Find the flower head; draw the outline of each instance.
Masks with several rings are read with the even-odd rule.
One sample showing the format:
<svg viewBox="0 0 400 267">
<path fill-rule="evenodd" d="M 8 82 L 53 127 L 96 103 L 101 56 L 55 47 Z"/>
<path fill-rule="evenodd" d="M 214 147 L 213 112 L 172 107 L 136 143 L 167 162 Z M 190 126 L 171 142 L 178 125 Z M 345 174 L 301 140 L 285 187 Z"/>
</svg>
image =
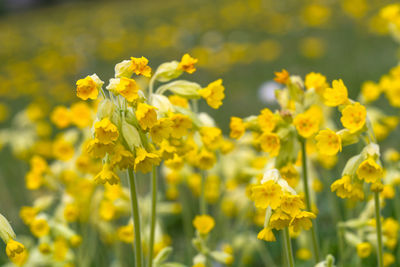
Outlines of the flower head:
<svg viewBox="0 0 400 267">
<path fill-rule="evenodd" d="M 267 228 L 264 228 L 258 233 L 257 238 L 261 240 L 267 241 L 268 242 L 272 242 L 276 241 L 276 239 L 273 233 L 271 228 L 269 227 L 265 227 Z"/>
<path fill-rule="evenodd" d="M 209 84 L 206 88 L 199 90 L 199 94 L 206 100 L 209 106 L 215 109 L 217 109 L 222 105 L 222 101 L 225 97 L 224 91 L 225 89 L 223 85 L 222 84 L 222 79 L 219 79 Z"/>
<path fill-rule="evenodd" d="M 22 266 L 25 262 L 27 259 L 28 255 L 26 250 L 23 244 L 19 243 L 19 242 L 12 239 L 11 239 L 7 242 L 6 249 L 6 253 L 8 257 L 12 262 L 18 266 Z"/>
<path fill-rule="evenodd" d="M 123 77 L 121 77 L 119 82 L 115 89 L 115 91 L 124 97 L 127 101 L 132 102 L 138 98 L 138 91 L 139 89 L 137 85 L 135 80 L 129 78 Z"/>
<path fill-rule="evenodd" d="M 341 112 L 342 114 L 341 121 L 344 127 L 348 129 L 350 133 L 354 133 L 362 129 L 365 124 L 366 120 L 366 109 L 364 106 L 357 102 L 357 103 L 349 105 L 346 106 Z"/>
<path fill-rule="evenodd" d="M 289 72 L 287 70 L 283 69 L 282 70 L 281 72 L 277 72 L 273 73 L 275 74 L 274 82 L 275 81 L 278 83 L 285 84 L 289 82 L 290 76 Z"/>
<path fill-rule="evenodd" d="M 102 170 L 94 177 L 95 182 L 98 183 L 103 184 L 108 183 L 111 185 L 117 184 L 118 183 L 120 179 L 119 178 L 114 172 L 111 165 L 109 163 L 105 163 L 103 166 Z"/>
<path fill-rule="evenodd" d="M 320 153 L 326 155 L 332 156 L 337 154 L 338 152 L 342 150 L 341 137 L 333 131 L 329 129 L 325 129 L 327 130 L 321 130 L 317 135 L 315 138 L 317 142 L 317 147 Z"/>
<path fill-rule="evenodd" d="M 258 123 L 260 127 L 263 132 L 272 132 L 274 129 L 276 125 L 276 121 L 277 121 L 275 116 L 268 108 L 264 108 L 266 109 L 263 109 L 258 117 L 257 116 Z"/>
<path fill-rule="evenodd" d="M 83 100 L 92 99 L 97 99 L 98 94 L 100 89 L 104 82 L 101 81 L 96 74 L 90 75 L 83 79 L 79 79 L 76 83 L 77 87 L 76 92 L 77 90 L 77 96 Z"/>
<path fill-rule="evenodd" d="M 147 173 L 151 171 L 153 166 L 159 164 L 161 160 L 159 156 L 160 155 L 154 154 L 156 153 L 147 152 L 144 148 L 138 147 L 136 150 L 136 156 L 134 164 L 134 168 L 135 172 L 139 171 L 143 173 Z"/>
<path fill-rule="evenodd" d="M 375 162 L 371 157 L 369 157 L 360 164 L 356 172 L 359 179 L 363 180 L 368 183 L 374 183 L 378 182 L 381 177 L 382 179 L 383 173 L 382 167 Z"/>
<path fill-rule="evenodd" d="M 256 185 L 252 187 L 252 194 L 251 196 L 257 208 L 261 208 L 266 209 L 269 205 L 272 209 L 276 209 L 281 203 L 282 190 L 280 186 L 273 181 L 271 180 L 260 185 Z"/>
<path fill-rule="evenodd" d="M 194 73 L 196 70 L 194 64 L 198 62 L 198 59 L 192 57 L 188 54 L 187 53 L 183 55 L 181 60 L 178 66 L 178 69 L 185 71 L 190 74 Z"/>
<path fill-rule="evenodd" d="M 357 244 L 357 253 L 360 258 L 364 258 L 368 257 L 371 253 L 372 249 L 372 245 L 368 242 L 364 242 Z"/>
<path fill-rule="evenodd" d="M 157 117 L 156 108 L 147 104 L 143 103 L 139 103 L 137 107 L 136 114 L 137 119 L 142 129 L 144 130 L 152 128 L 157 122 Z"/>
<path fill-rule="evenodd" d="M 274 133 L 272 133 L 264 132 L 258 139 L 259 142 L 262 150 L 268 153 L 272 157 L 274 157 L 278 155 L 280 150 L 280 140 L 278 135 Z"/>
<path fill-rule="evenodd" d="M 150 77 L 151 75 L 151 70 L 150 66 L 146 65 L 148 64 L 148 59 L 142 56 L 143 57 L 139 58 L 131 57 L 131 64 L 129 68 L 132 71 L 137 75 L 142 75 L 146 77 Z"/>
<path fill-rule="evenodd" d="M 302 211 L 293 217 L 290 224 L 293 228 L 294 233 L 295 232 L 297 232 L 301 229 L 307 230 L 311 228 L 312 227 L 312 223 L 311 219 L 315 219 L 316 217 L 316 215 L 314 213 L 306 211 Z"/>
<path fill-rule="evenodd" d="M 215 222 L 213 218 L 211 216 L 207 215 L 197 215 L 193 221 L 193 224 L 196 229 L 200 234 L 205 235 L 209 233 L 214 227 L 215 226 Z"/>
<path fill-rule="evenodd" d="M 332 81 L 332 88 L 326 88 L 324 94 L 325 104 L 328 106 L 332 106 L 332 107 L 344 104 L 348 101 L 348 94 L 347 87 L 346 87 L 341 79 L 337 80 Z"/>
<path fill-rule="evenodd" d="M 295 117 L 295 118 L 293 122 L 299 134 L 300 135 L 305 138 L 309 138 L 310 137 L 318 131 L 320 122 L 318 117 L 313 114 L 313 112 L 307 112 L 299 114 Z"/>
<path fill-rule="evenodd" d="M 100 143 L 105 144 L 105 145 L 110 144 L 117 140 L 119 136 L 119 133 L 117 127 L 107 118 L 105 118 L 100 121 L 96 122 L 94 126 L 95 130 L 96 137 Z"/>
<path fill-rule="evenodd" d="M 231 117 L 230 122 L 230 137 L 234 139 L 240 139 L 243 135 L 246 129 L 245 125 L 242 119 L 238 117 Z"/>
</svg>

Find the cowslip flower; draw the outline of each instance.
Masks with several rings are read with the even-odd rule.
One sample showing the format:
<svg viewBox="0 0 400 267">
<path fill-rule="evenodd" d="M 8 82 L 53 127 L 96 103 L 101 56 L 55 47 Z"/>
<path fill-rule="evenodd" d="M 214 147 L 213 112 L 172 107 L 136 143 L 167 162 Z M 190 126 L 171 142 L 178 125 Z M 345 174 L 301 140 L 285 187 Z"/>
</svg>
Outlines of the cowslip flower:
<svg viewBox="0 0 400 267">
<path fill-rule="evenodd" d="M 275 128 L 277 119 L 276 118 L 274 114 L 267 108 L 266 108 L 261 111 L 260 115 L 258 115 L 257 120 L 260 127 L 263 132 L 272 132 L 274 129 Z"/>
<path fill-rule="evenodd" d="M 152 128 L 157 122 L 157 117 L 156 108 L 147 104 L 143 103 L 139 103 L 138 105 L 135 113 L 140 126 L 144 130 Z"/>
<path fill-rule="evenodd" d="M 107 163 L 105 163 L 102 168 L 102 169 L 94 178 L 95 182 L 98 183 L 103 184 L 108 183 L 111 185 L 117 184 L 119 182 L 119 178 L 115 173 L 112 168 L 111 164 Z"/>
<path fill-rule="evenodd" d="M 201 149 L 201 151 L 196 155 L 195 160 L 195 165 L 199 168 L 203 170 L 207 170 L 212 168 L 216 162 L 217 159 L 216 158 L 215 154 L 211 152 L 206 149 Z"/>
<path fill-rule="evenodd" d="M 12 239 L 11 239 L 7 242 L 6 249 L 6 253 L 8 257 L 12 262 L 18 266 L 23 266 L 26 261 L 28 257 L 28 254 L 24 246 L 24 245 L 19 242 Z"/>
<path fill-rule="evenodd" d="M 366 120 L 366 109 L 364 106 L 357 102 L 357 103 L 349 105 L 348 105 L 341 111 L 342 115 L 341 119 L 340 119 L 344 127 L 348 129 L 350 133 L 354 133 L 362 129 L 365 124 Z"/>
<path fill-rule="evenodd" d="M 150 135 L 152 139 L 153 142 L 158 144 L 159 142 L 160 144 L 163 139 L 166 139 L 171 135 L 173 123 L 169 118 L 160 118 L 156 123 L 150 130 Z"/>
<path fill-rule="evenodd" d="M 315 138 L 317 142 L 317 148 L 321 154 L 332 156 L 337 154 L 338 152 L 342 150 L 342 148 L 341 137 L 333 131 L 329 129 L 325 129 L 327 130 L 322 130 L 319 132 Z"/>
<path fill-rule="evenodd" d="M 139 58 L 131 57 L 131 64 L 129 68 L 132 71 L 137 75 L 142 75 L 146 77 L 150 77 L 151 75 L 151 70 L 150 66 L 146 65 L 148 64 L 148 59 L 142 56 L 143 57 Z"/>
<path fill-rule="evenodd" d="M 378 182 L 381 177 L 382 179 L 383 173 L 382 167 L 375 162 L 371 157 L 369 157 L 360 164 L 356 172 L 359 179 L 363 180 L 368 183 L 374 183 Z"/>
<path fill-rule="evenodd" d="M 276 241 L 276 239 L 272 231 L 271 227 L 265 227 L 258 233 L 257 238 L 261 240 L 267 241 L 268 242 L 272 242 Z"/>
<path fill-rule="evenodd" d="M 332 83 L 332 88 L 326 88 L 324 94 L 325 104 L 328 106 L 333 106 L 331 107 L 338 106 L 344 104 L 348 101 L 348 93 L 347 88 L 344 84 L 341 78 L 338 80 L 334 80 Z"/>
<path fill-rule="evenodd" d="M 307 138 L 311 137 L 314 134 L 319 130 L 319 126 L 320 122 L 318 118 L 320 117 L 315 115 L 318 115 L 316 114 L 312 114 L 315 112 L 307 112 L 309 111 L 302 113 L 297 115 L 294 119 L 293 123 L 296 128 L 297 131 L 302 137 Z"/>
<path fill-rule="evenodd" d="M 360 258 L 367 258 L 371 253 L 372 249 L 372 245 L 368 242 L 363 242 L 358 244 L 357 245 L 357 253 Z"/>
<path fill-rule="evenodd" d="M 280 150 L 280 140 L 278 135 L 274 133 L 272 133 L 264 132 L 258 139 L 258 143 L 259 141 L 262 150 L 268 153 L 272 157 L 274 157 L 278 155 Z"/>
<path fill-rule="evenodd" d="M 119 227 L 117 230 L 117 235 L 119 240 L 123 242 L 128 244 L 133 242 L 134 240 L 134 229 L 133 224 L 130 224 Z"/>
<path fill-rule="evenodd" d="M 83 100 L 92 99 L 94 100 L 98 98 L 99 91 L 104 83 L 96 74 L 93 74 L 93 75 L 85 77 L 84 79 L 79 79 L 76 83 L 77 87 L 76 92 L 77 92 L 77 96 Z"/>
<path fill-rule="evenodd" d="M 328 86 L 325 76 L 319 73 L 312 72 L 308 74 L 307 74 L 305 78 L 305 86 L 307 90 L 309 90 L 313 88 L 317 93 L 323 95 L 323 94 L 325 90 Z"/>
<path fill-rule="evenodd" d="M 79 102 L 71 105 L 70 110 L 70 112 L 71 122 L 78 127 L 82 129 L 83 128 L 90 126 L 92 122 L 92 111 L 88 104 L 84 102 Z"/>
<path fill-rule="evenodd" d="M 244 134 L 246 129 L 245 124 L 241 118 L 237 117 L 231 117 L 230 122 L 230 137 L 234 139 L 240 139 Z"/>
<path fill-rule="evenodd" d="M 204 145 L 207 149 L 214 150 L 218 148 L 222 139 L 222 132 L 219 128 L 215 127 L 201 127 L 200 129 L 200 133 L 202 141 Z"/>
<path fill-rule="evenodd" d="M 302 229 L 307 230 L 308 230 L 312 227 L 312 223 L 311 219 L 315 219 L 316 217 L 316 215 L 314 213 L 306 211 L 301 211 L 301 212 L 295 215 L 292 219 L 290 223 L 291 227 L 293 227 L 293 231 L 296 232 L 297 232 Z"/>
<path fill-rule="evenodd" d="M 173 124 L 172 127 L 171 132 L 171 136 L 174 138 L 180 138 L 183 136 L 187 135 L 189 129 L 191 129 L 192 125 L 192 121 L 189 116 L 181 114 L 174 114 L 170 116 L 169 117 Z"/>
<path fill-rule="evenodd" d="M 272 180 L 270 180 L 260 185 L 254 185 L 252 188 L 252 194 L 251 196 L 257 208 L 261 208 L 265 209 L 270 206 L 272 209 L 276 209 L 281 203 L 282 190 L 281 187 Z"/>
<path fill-rule="evenodd" d="M 303 201 L 299 195 L 283 194 L 282 198 L 281 199 L 281 207 L 282 211 L 288 214 L 293 217 L 294 216 L 298 214 L 301 210 L 305 208 L 304 202 Z"/>
<path fill-rule="evenodd" d="M 115 88 L 115 92 L 116 92 L 123 96 L 127 101 L 132 102 L 138 98 L 138 91 L 139 89 L 137 85 L 135 80 L 129 78 L 123 77 L 122 76 L 119 80 L 119 82 L 116 86 Z"/>
<path fill-rule="evenodd" d="M 147 152 L 144 148 L 140 147 L 139 146 L 136 150 L 136 157 L 134 163 L 134 168 L 135 172 L 139 171 L 143 173 L 147 173 L 151 171 L 153 166 L 158 165 L 160 165 L 159 164 L 161 160 L 159 156 L 160 155 L 154 154 L 156 153 Z"/>
<path fill-rule="evenodd" d="M 184 71 L 185 71 L 190 74 L 194 73 L 196 70 L 195 66 L 194 66 L 198 61 L 198 59 L 192 57 L 188 54 L 187 53 L 183 55 L 181 60 L 178 66 L 178 69 Z"/>
<path fill-rule="evenodd" d="M 197 215 L 193 221 L 193 224 L 196 229 L 200 234 L 205 235 L 209 233 L 214 227 L 215 226 L 215 222 L 213 218 L 211 216 L 207 215 Z"/>
<path fill-rule="evenodd" d="M 291 216 L 287 214 L 280 209 L 277 209 L 271 216 L 269 222 L 269 226 L 274 229 L 279 230 L 281 230 L 285 228 L 286 227 L 288 227 L 291 221 Z"/>
<path fill-rule="evenodd" d="M 59 129 L 65 128 L 69 126 L 71 122 L 71 117 L 69 109 L 63 106 L 59 106 L 55 107 L 50 116 L 50 120 L 57 126 L 55 127 L 61 128 Z"/>
<path fill-rule="evenodd" d="M 281 72 L 274 72 L 275 76 L 274 81 L 278 83 L 284 84 L 288 83 L 290 79 L 290 75 L 288 71 L 284 69 L 283 68 Z"/>
<path fill-rule="evenodd" d="M 199 90 L 199 94 L 206 100 L 208 105 L 213 108 L 217 109 L 222 105 L 222 101 L 225 97 L 224 91 L 225 89 L 223 85 L 222 84 L 222 79 L 219 79 L 209 84 L 206 88 Z"/>
<path fill-rule="evenodd" d="M 100 121 L 96 122 L 94 126 L 95 130 L 95 134 L 98 141 L 103 144 L 107 145 L 112 143 L 118 139 L 119 135 L 118 128 L 107 118 L 105 118 Z"/>
<path fill-rule="evenodd" d="M 46 219 L 44 218 L 35 218 L 31 224 L 30 225 L 30 229 L 33 235 L 39 238 L 45 236 L 50 232 L 50 228 L 48 223 Z"/>
</svg>

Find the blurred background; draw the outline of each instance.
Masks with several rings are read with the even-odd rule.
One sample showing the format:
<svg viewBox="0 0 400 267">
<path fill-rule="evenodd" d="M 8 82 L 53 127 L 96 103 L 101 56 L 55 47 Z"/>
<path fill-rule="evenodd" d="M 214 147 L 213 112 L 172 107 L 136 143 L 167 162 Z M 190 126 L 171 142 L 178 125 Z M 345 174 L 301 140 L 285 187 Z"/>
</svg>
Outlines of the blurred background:
<svg viewBox="0 0 400 267">
<path fill-rule="evenodd" d="M 0 128 L 8 128 L 19 111 L 26 109 L 34 121 L 48 116 L 54 106 L 76 102 L 75 83 L 77 79 L 96 72 L 105 83 L 114 75 L 113 68 L 115 64 L 132 56 L 137 57 L 146 56 L 153 70 L 162 62 L 180 59 L 185 52 L 199 59 L 197 72 L 190 77 L 204 86 L 218 78 L 222 78 L 226 87 L 224 105 L 217 111 L 209 109 L 205 104 L 199 108 L 210 113 L 227 134 L 230 116 L 244 117 L 256 113 L 265 106 L 275 107 L 271 97 L 276 84 L 271 81 L 275 72 L 285 68 L 292 74 L 304 75 L 312 71 L 324 74 L 329 80 L 342 78 L 349 89 L 351 98 L 356 97 L 363 82 L 369 80 L 378 81 L 381 76 L 397 63 L 397 45 L 386 33 L 386 28 L 377 13 L 382 6 L 395 1 L 383 0 L 188 0 L 112 1 L 10 0 L 0 0 L 0 88 Z M 19 208 L 29 203 L 32 198 L 24 186 L 24 176 L 28 165 L 20 160 L 25 155 L 12 152 L 7 146 L 0 153 L 0 212 L 10 219 L 17 232 L 27 232 L 18 216 Z M 43 137 L 54 134 L 46 132 Z"/>
</svg>

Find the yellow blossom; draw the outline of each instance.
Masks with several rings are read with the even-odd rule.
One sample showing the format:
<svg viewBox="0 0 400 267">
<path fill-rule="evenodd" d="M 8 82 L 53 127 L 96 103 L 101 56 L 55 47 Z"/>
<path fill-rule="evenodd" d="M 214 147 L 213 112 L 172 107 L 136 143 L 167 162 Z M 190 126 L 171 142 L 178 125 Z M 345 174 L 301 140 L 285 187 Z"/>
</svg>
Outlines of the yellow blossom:
<svg viewBox="0 0 400 267">
<path fill-rule="evenodd" d="M 222 101 L 225 97 L 224 91 L 225 89 L 223 85 L 222 84 L 222 79 L 219 79 L 209 84 L 206 88 L 199 90 L 199 94 L 206 100 L 209 106 L 215 109 L 217 109 L 222 105 Z"/>
<path fill-rule="evenodd" d="M 341 137 L 338 135 L 333 131 L 329 129 L 325 129 L 327 130 L 321 130 L 317 135 L 315 138 L 317 142 L 317 146 L 318 150 L 321 154 L 332 156 L 337 154 L 338 152 L 342 150 Z"/>
<path fill-rule="evenodd" d="M 215 226 L 215 222 L 213 218 L 211 216 L 207 215 L 197 215 L 193 221 L 193 224 L 196 229 L 200 234 L 205 235 L 209 233 L 214 227 Z"/>
<path fill-rule="evenodd" d="M 209 151 L 206 149 L 201 149 L 201 150 L 197 155 L 195 161 L 196 159 L 196 166 L 201 169 L 204 170 L 210 169 L 213 167 L 216 162 L 216 158 L 214 153 Z"/>
<path fill-rule="evenodd" d="M 303 201 L 301 197 L 297 195 L 285 194 L 284 193 L 281 199 L 281 210 L 286 213 L 293 217 L 294 216 L 300 212 L 305 206 Z"/>
<path fill-rule="evenodd" d="M 71 117 L 70 112 L 66 107 L 62 106 L 59 106 L 55 107 L 50 116 L 51 121 L 59 128 L 65 128 L 69 126 L 71 122 Z"/>
<path fill-rule="evenodd" d="M 64 161 L 66 161 L 72 158 L 74 154 L 74 149 L 73 145 L 69 142 L 68 142 L 63 138 L 57 138 L 54 142 L 52 147 L 53 149 L 53 154 L 55 158 Z"/>
<path fill-rule="evenodd" d="M 115 125 L 107 118 L 105 118 L 100 121 L 96 122 L 94 126 L 95 130 L 96 137 L 98 141 L 99 142 L 106 145 L 112 143 L 118 139 L 119 135 L 119 133 L 116 125 Z"/>
<path fill-rule="evenodd" d="M 139 124 L 143 130 L 146 130 L 152 128 L 157 122 L 157 117 L 156 108 L 147 104 L 143 103 L 139 103 L 136 110 L 136 116 L 139 123 Z"/>
<path fill-rule="evenodd" d="M 258 139 L 258 141 L 260 144 L 262 150 L 268 153 L 270 157 L 274 157 L 278 155 L 280 150 L 280 140 L 278 135 L 274 133 L 272 133 L 264 132 Z"/>
<path fill-rule="evenodd" d="M 230 137 L 234 139 L 240 139 L 243 135 L 244 134 L 246 129 L 245 124 L 241 118 L 237 117 L 231 117 L 230 122 Z"/>
<path fill-rule="evenodd" d="M 21 208 L 20 212 L 20 216 L 24 223 L 28 225 L 33 221 L 36 216 L 38 212 L 38 209 L 33 207 L 25 206 Z"/>
<path fill-rule="evenodd" d="M 96 139 L 91 139 L 86 145 L 86 151 L 91 157 L 96 158 L 102 158 L 104 157 L 106 153 L 110 153 L 113 149 L 114 145 L 112 143 L 108 144 L 104 144 L 99 141 L 99 139 L 95 138 Z"/>
<path fill-rule="evenodd" d="M 319 130 L 319 126 L 320 122 L 318 114 L 314 114 L 314 111 L 310 112 L 307 112 L 299 114 L 295 117 L 293 123 L 297 130 L 297 131 L 302 137 L 307 138 L 311 137 L 314 134 Z"/>
<path fill-rule="evenodd" d="M 123 77 L 121 77 L 119 82 L 115 89 L 115 91 L 124 97 L 127 101 L 132 102 L 138 98 L 138 91 L 139 89 L 135 81 L 135 80 L 129 78 Z"/>
<path fill-rule="evenodd" d="M 281 72 L 274 72 L 275 76 L 274 81 L 278 82 L 276 83 L 286 84 L 288 83 L 290 79 L 290 75 L 288 71 L 284 69 L 283 68 Z"/>
<path fill-rule="evenodd" d="M 328 86 L 325 76 L 319 73 L 311 72 L 312 73 L 308 73 L 305 78 L 305 85 L 307 89 L 308 90 L 312 88 L 319 94 L 322 96 L 325 90 Z"/>
<path fill-rule="evenodd" d="M 383 256 L 383 263 L 384 267 L 386 267 L 392 265 L 394 262 L 395 264 L 395 258 L 393 254 L 389 253 L 384 253 Z"/>
<path fill-rule="evenodd" d="M 153 166 L 158 166 L 161 160 L 159 156 L 157 154 L 148 152 L 143 148 L 139 147 L 136 150 L 136 156 L 134 164 L 134 168 L 135 172 L 139 171 L 143 173 L 147 173 L 151 171 Z"/>
<path fill-rule="evenodd" d="M 360 164 L 356 172 L 359 179 L 363 180 L 368 183 L 377 183 L 383 175 L 383 171 L 381 166 L 376 163 L 373 159 L 369 157 Z"/>
<path fill-rule="evenodd" d="M 372 245 L 368 242 L 364 242 L 357 244 L 357 253 L 360 258 L 364 258 L 368 257 L 371 253 L 372 249 Z"/>
<path fill-rule="evenodd" d="M 28 257 L 28 254 L 23 244 L 19 243 L 19 242 L 12 239 L 11 239 L 7 242 L 6 249 L 6 253 L 8 257 L 12 262 L 18 266 L 23 266 L 26 261 Z"/>
<path fill-rule="evenodd" d="M 348 102 L 348 94 L 347 87 L 346 87 L 341 79 L 337 80 L 332 81 L 332 88 L 326 88 L 324 94 L 325 104 L 328 106 L 332 106 L 332 107 L 344 104 Z"/>
<path fill-rule="evenodd" d="M 263 109 L 258 117 L 257 116 L 258 123 L 260 127 L 263 132 L 271 132 L 274 130 L 277 121 L 275 116 L 268 108 L 264 108 L 266 109 Z"/>
<path fill-rule="evenodd" d="M 361 93 L 363 100 L 367 103 L 373 102 L 379 98 L 381 91 L 381 87 L 377 84 L 371 81 L 367 81 L 362 84 Z"/>
<path fill-rule="evenodd" d="M 312 255 L 311 251 L 309 249 L 305 248 L 301 248 L 296 251 L 296 257 L 302 260 L 306 261 L 310 259 L 311 259 Z"/>
<path fill-rule="evenodd" d="M 365 107 L 357 102 L 357 103 L 349 105 L 346 106 L 341 112 L 342 114 L 341 121 L 344 127 L 348 129 L 350 133 L 354 133 L 362 129 L 365 124 L 366 120 L 366 111 Z"/>
<path fill-rule="evenodd" d="M 74 222 L 78 219 L 79 213 L 79 209 L 77 205 L 72 203 L 70 203 L 66 205 L 64 209 L 64 217 L 67 222 Z"/>
<path fill-rule="evenodd" d="M 105 184 L 106 182 L 112 185 L 119 183 L 119 178 L 114 172 L 111 165 L 109 163 L 105 163 L 103 166 L 102 170 L 94 177 L 95 182 L 98 183 Z"/>
<path fill-rule="evenodd" d="M 272 242 L 276 241 L 276 239 L 273 233 L 271 228 L 269 227 L 265 227 L 267 228 L 264 228 L 258 233 L 257 238 L 261 240 L 267 241 L 268 242 Z"/>
<path fill-rule="evenodd" d="M 50 228 L 46 219 L 42 218 L 35 218 L 30 225 L 30 229 L 33 235 L 39 238 L 45 236 L 49 234 Z"/>
<path fill-rule="evenodd" d="M 299 213 L 294 217 L 292 219 L 290 223 L 290 224 L 293 228 L 294 233 L 295 232 L 297 232 L 301 229 L 307 230 L 311 228 L 312 227 L 312 223 L 311 219 L 315 219 L 316 217 L 316 215 L 314 213 L 306 211 L 302 211 Z"/>
<path fill-rule="evenodd" d="M 83 128 L 90 126 L 92 122 L 92 112 L 90 108 L 87 103 L 83 102 L 78 102 L 71 105 L 70 110 L 71 122 L 77 126 L 82 129 Z"/>
<path fill-rule="evenodd" d="M 218 148 L 222 140 L 222 132 L 219 128 L 215 127 L 207 127 L 205 126 L 200 128 L 200 133 L 202 141 L 205 147 L 210 150 L 214 150 Z"/>
<path fill-rule="evenodd" d="M 280 209 L 278 209 L 272 214 L 270 218 L 269 225 L 270 227 L 277 230 L 281 230 L 289 226 L 289 224 L 291 220 L 291 216 L 287 214 Z"/>
<path fill-rule="evenodd" d="M 171 135 L 173 123 L 169 118 L 160 118 L 156 123 L 150 130 L 150 135 L 152 139 L 153 142 L 158 144 L 159 142 L 160 144 L 163 139 L 167 139 Z"/>
<path fill-rule="evenodd" d="M 86 78 L 78 80 L 76 83 L 77 87 L 77 96 L 83 100 L 92 99 L 97 99 L 98 94 L 101 87 L 103 83 L 97 76 L 96 74 L 95 74 L 91 76 L 87 76 Z"/>
<path fill-rule="evenodd" d="M 282 190 L 280 186 L 273 181 L 271 180 L 259 185 L 254 185 L 252 188 L 252 194 L 251 196 L 257 208 L 261 208 L 266 209 L 270 205 L 272 209 L 276 209 L 281 203 Z"/>
<path fill-rule="evenodd" d="M 142 75 L 146 77 L 150 77 L 151 75 L 151 68 L 147 65 L 148 63 L 148 59 L 142 56 L 143 57 L 139 58 L 131 57 L 131 64 L 129 68 L 132 71 L 137 75 Z"/>
<path fill-rule="evenodd" d="M 193 58 L 188 54 L 187 53 L 183 55 L 181 60 L 178 66 L 178 69 L 184 71 L 185 71 L 190 74 L 194 73 L 196 70 L 194 64 L 198 62 L 198 59 L 194 58 Z"/>
<path fill-rule="evenodd" d="M 176 106 L 181 106 L 179 107 L 187 108 L 189 107 L 189 103 L 187 99 L 178 95 L 170 95 L 168 98 L 171 103 L 172 104 Z"/>
<path fill-rule="evenodd" d="M 134 229 L 132 224 L 127 224 L 129 225 L 122 226 L 117 229 L 117 233 L 118 237 L 119 240 L 125 243 L 132 243 L 134 240 Z"/>
<path fill-rule="evenodd" d="M 175 114 L 171 116 L 170 115 L 170 119 L 173 123 L 171 131 L 171 136 L 175 138 L 180 138 L 188 134 L 188 130 L 191 129 L 192 125 L 192 121 L 191 121 L 190 117 L 187 116 L 182 114 Z"/>
</svg>

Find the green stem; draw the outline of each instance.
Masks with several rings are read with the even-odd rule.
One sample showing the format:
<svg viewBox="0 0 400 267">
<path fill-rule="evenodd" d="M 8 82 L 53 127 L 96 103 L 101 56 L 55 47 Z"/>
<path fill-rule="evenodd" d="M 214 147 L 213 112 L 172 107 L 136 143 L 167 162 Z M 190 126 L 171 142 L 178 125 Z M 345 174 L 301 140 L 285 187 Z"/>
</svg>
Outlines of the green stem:
<svg viewBox="0 0 400 267">
<path fill-rule="evenodd" d="M 383 255 L 382 236 L 382 231 L 381 220 L 380 209 L 379 192 L 374 192 L 375 210 L 376 227 L 377 237 L 377 249 L 378 261 L 378 265 L 379 267 L 383 267 Z"/>
<path fill-rule="evenodd" d="M 294 262 L 292 248 L 291 243 L 290 236 L 289 232 L 288 227 L 285 227 L 283 231 L 284 240 L 286 256 L 287 260 L 287 263 L 289 267 L 294 267 Z"/>
<path fill-rule="evenodd" d="M 149 243 L 149 251 L 148 256 L 149 262 L 148 267 L 152 267 L 153 257 L 154 243 L 156 220 L 156 214 L 157 194 L 157 170 L 156 166 L 153 166 L 152 175 L 152 182 L 151 180 L 152 186 L 152 190 L 151 188 L 152 195 L 151 216 L 150 238 Z"/>
<path fill-rule="evenodd" d="M 200 204 L 200 212 L 202 215 L 207 213 L 207 205 L 205 197 L 205 175 L 204 171 L 201 171 L 201 187 Z"/>
<path fill-rule="evenodd" d="M 339 258 L 339 262 L 338 266 L 342 266 L 342 267 L 346 264 L 344 264 L 345 260 L 344 240 L 343 241 L 344 237 L 343 229 L 339 221 L 339 224 L 337 226 L 337 232 L 339 244 L 338 243 L 340 256 Z"/>
<path fill-rule="evenodd" d="M 135 181 L 135 176 L 133 171 L 130 167 L 128 170 L 129 181 L 131 200 L 132 215 L 134 223 L 135 237 L 134 241 L 135 253 L 136 267 L 142 267 L 142 255 L 141 234 L 140 225 L 139 208 L 137 196 L 137 193 Z"/>
<path fill-rule="evenodd" d="M 312 210 L 310 195 L 308 181 L 307 157 L 306 152 L 306 144 L 305 139 L 301 138 L 300 142 L 301 144 L 302 156 L 303 184 L 307 209 L 310 213 Z M 316 231 L 315 220 L 312 224 L 311 231 L 312 240 L 313 252 L 315 263 L 316 263 L 320 262 L 318 241 Z"/>
</svg>

